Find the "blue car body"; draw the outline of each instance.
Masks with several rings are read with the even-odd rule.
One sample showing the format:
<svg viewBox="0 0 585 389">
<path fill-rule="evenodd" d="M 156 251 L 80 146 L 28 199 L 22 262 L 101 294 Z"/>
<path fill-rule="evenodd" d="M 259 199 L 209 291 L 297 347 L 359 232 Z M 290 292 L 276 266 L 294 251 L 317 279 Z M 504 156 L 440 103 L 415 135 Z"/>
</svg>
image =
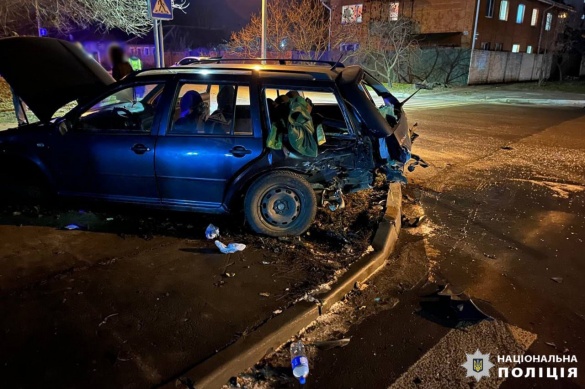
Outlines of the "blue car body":
<svg viewBox="0 0 585 389">
<path fill-rule="evenodd" d="M 381 85 L 359 67 L 313 66 L 273 64 L 211 64 L 142 71 L 116 82 L 69 43 L 50 39 L 12 38 L 0 41 L 0 48 L 3 52 L 18 50 L 24 45 L 32 45 L 50 56 L 56 50 L 67 58 L 54 62 L 53 67 L 59 67 L 58 80 L 46 80 L 53 73 L 26 75 L 27 69 L 17 69 L 14 62 L 0 61 L 0 72 L 39 118 L 39 122 L 0 133 L 0 167 L 14 169 L 45 184 L 57 195 L 146 205 L 159 208 L 213 213 L 230 211 L 241 206 L 245 191 L 255 179 L 270 171 L 287 170 L 300 174 L 324 197 L 327 193 L 356 191 L 370 187 L 375 169 L 386 166 L 392 150 L 381 152 L 379 140 L 395 136 L 402 151 L 410 149 L 410 135 L 405 116 L 397 100 Z M 268 90 L 298 90 L 328 93 L 337 100 L 333 108 L 326 103 L 315 106 L 325 114 L 333 111 L 344 130 L 340 133 L 328 134 L 328 142 L 321 147 L 316 158 L 305 157 L 294 152 L 268 149 L 265 141 L 271 125 L 266 94 Z M 180 89 L 185 84 L 225 86 L 248 90 L 249 104 L 242 105 L 243 133 L 238 133 L 233 123 L 231 133 L 172 134 L 173 116 L 180 105 Z M 92 110 L 97 103 L 128 89 L 137 90 L 149 85 L 155 85 L 140 102 L 113 103 L 106 111 Z M 368 93 L 374 92 L 393 104 L 399 120 L 394 127 L 381 115 Z M 75 99 L 78 104 L 64 115 L 55 114 L 58 108 Z M 149 110 L 147 121 L 140 121 L 140 131 L 136 131 L 135 115 L 140 115 Z M 70 78 L 62 67 L 77 66 Z M 92 117 L 91 130 L 84 127 L 85 117 Z M 72 81 L 73 76 L 85 78 L 88 82 Z M 99 127 L 104 123 L 111 123 L 111 128 Z M 73 56 L 79 63 L 71 65 Z"/>
</svg>

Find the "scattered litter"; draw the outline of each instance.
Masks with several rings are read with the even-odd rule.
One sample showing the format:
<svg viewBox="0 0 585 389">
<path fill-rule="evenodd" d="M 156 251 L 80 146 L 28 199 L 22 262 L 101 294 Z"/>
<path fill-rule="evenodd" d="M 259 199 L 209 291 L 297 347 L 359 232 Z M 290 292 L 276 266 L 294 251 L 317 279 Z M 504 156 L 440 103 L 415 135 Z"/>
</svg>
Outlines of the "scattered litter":
<svg viewBox="0 0 585 389">
<path fill-rule="evenodd" d="M 552 280 L 557 283 L 559 283 L 559 284 L 563 282 L 563 278 L 561 277 L 551 277 L 551 281 Z"/>
<path fill-rule="evenodd" d="M 221 242 L 217 240 L 215 242 L 216 245 L 222 253 L 227 254 L 236 253 L 234 252 L 243 251 L 246 247 L 246 245 L 239 243 L 231 243 L 226 246 L 226 245 Z"/>
<path fill-rule="evenodd" d="M 224 275 L 222 276 L 228 277 L 226 278 L 231 278 L 235 277 L 236 273 L 232 273 L 226 272 L 222 274 Z"/>
<path fill-rule="evenodd" d="M 268 261 L 262 261 L 262 264 L 265 265 L 269 265 L 272 263 Z"/>
<path fill-rule="evenodd" d="M 65 230 L 81 230 L 84 229 L 80 226 L 76 224 L 69 224 L 64 227 Z"/>
<path fill-rule="evenodd" d="M 381 302 L 381 298 L 380 297 L 376 297 L 374 300 L 374 302 L 379 303 Z"/>
<path fill-rule="evenodd" d="M 106 316 L 102 322 L 98 324 L 98 327 L 100 327 L 105 324 L 106 324 L 107 320 L 112 317 L 119 315 L 119 313 L 116 313 L 109 315 L 107 317 Z"/>
<path fill-rule="evenodd" d="M 545 344 L 551 347 L 555 348 L 557 347 L 555 343 L 553 342 L 545 342 Z"/>
<path fill-rule="evenodd" d="M 283 311 L 279 309 L 276 310 L 272 312 L 274 313 L 272 314 L 276 315 L 281 314 Z"/>
<path fill-rule="evenodd" d="M 262 292 L 258 294 L 260 295 L 258 296 L 265 297 L 270 297 L 270 293 L 266 292 Z"/>
<path fill-rule="evenodd" d="M 304 385 L 306 382 L 306 378 L 309 373 L 309 367 L 304 344 L 300 340 L 297 342 L 292 342 L 290 347 L 291 363 L 293 374 L 299 381 L 300 384 Z"/>
<path fill-rule="evenodd" d="M 322 302 L 313 296 L 307 293 L 304 293 L 306 294 L 297 301 L 302 301 L 313 302 L 319 304 Z"/>
<path fill-rule="evenodd" d="M 344 347 L 348 345 L 350 341 L 350 338 L 342 338 L 344 339 L 325 341 L 320 341 L 314 342 L 311 344 L 321 350 L 328 350 L 339 347 Z"/>
<path fill-rule="evenodd" d="M 21 214 L 22 213 L 18 211 L 14 211 L 13 214 L 13 216 L 20 216 Z"/>
<path fill-rule="evenodd" d="M 112 221 L 115 219 L 113 217 L 110 217 L 106 218 L 106 221 Z"/>
<path fill-rule="evenodd" d="M 420 226 L 426 220 L 426 216 L 424 215 L 419 216 L 414 218 L 408 218 L 404 215 L 402 215 L 401 223 L 403 228 L 415 228 Z"/>
<path fill-rule="evenodd" d="M 504 146 L 500 148 L 503 150 L 512 150 L 514 149 L 510 146 Z"/>
<path fill-rule="evenodd" d="M 483 253 L 484 257 L 491 259 L 496 259 L 496 256 L 492 254 Z"/>
<path fill-rule="evenodd" d="M 358 309 L 358 311 L 361 311 L 366 309 L 367 308 L 364 304 L 362 307 L 361 305 Z"/>
<path fill-rule="evenodd" d="M 374 252 L 375 250 L 372 245 L 369 245 L 365 251 L 365 254 L 368 254 Z"/>
<path fill-rule="evenodd" d="M 214 224 L 208 224 L 210 225 L 206 228 L 205 235 L 207 239 L 211 240 L 216 238 L 219 237 L 220 233 L 219 232 L 219 228 L 213 225 Z"/>
<path fill-rule="evenodd" d="M 356 281 L 354 285 L 354 288 L 361 291 L 365 290 L 368 286 L 366 283 L 361 283 L 358 281 Z"/>
</svg>

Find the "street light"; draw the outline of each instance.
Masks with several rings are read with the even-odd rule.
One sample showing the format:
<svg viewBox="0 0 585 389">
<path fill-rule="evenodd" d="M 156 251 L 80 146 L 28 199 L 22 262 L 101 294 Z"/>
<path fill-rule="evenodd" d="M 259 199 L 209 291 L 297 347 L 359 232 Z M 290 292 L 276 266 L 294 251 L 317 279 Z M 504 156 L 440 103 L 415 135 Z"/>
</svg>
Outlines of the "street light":
<svg viewBox="0 0 585 389">
<path fill-rule="evenodd" d="M 266 58 L 267 52 L 266 34 L 267 20 L 266 21 L 267 15 L 267 6 L 266 1 L 268 0 L 262 0 L 262 22 L 261 43 L 261 58 Z"/>
</svg>

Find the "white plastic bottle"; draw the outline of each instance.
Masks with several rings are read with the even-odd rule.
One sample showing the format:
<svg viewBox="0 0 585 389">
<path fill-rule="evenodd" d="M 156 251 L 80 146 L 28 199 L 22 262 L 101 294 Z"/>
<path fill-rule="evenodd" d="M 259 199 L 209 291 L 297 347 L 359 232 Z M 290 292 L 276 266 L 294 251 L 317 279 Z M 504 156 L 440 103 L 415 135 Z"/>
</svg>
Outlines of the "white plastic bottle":
<svg viewBox="0 0 585 389">
<path fill-rule="evenodd" d="M 309 367 L 304 344 L 300 340 L 297 342 L 292 342 L 290 347 L 291 359 L 291 363 L 294 376 L 299 380 L 300 384 L 305 384 L 307 375 L 309 374 Z"/>
</svg>

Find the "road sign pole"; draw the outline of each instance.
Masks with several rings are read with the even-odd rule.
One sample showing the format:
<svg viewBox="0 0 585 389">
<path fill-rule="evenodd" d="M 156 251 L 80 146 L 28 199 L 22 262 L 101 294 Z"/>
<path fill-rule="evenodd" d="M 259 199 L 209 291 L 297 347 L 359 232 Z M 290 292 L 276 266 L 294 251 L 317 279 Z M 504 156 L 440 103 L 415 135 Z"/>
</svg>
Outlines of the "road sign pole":
<svg viewBox="0 0 585 389">
<path fill-rule="evenodd" d="M 160 67 L 165 67 L 165 59 L 164 40 L 164 36 L 163 25 L 162 20 L 158 22 L 159 28 L 159 38 L 160 52 L 160 56 L 161 60 Z"/>
<path fill-rule="evenodd" d="M 153 30 L 155 49 L 155 65 L 157 68 L 161 67 L 160 64 L 161 64 L 160 59 L 160 47 L 158 29 L 158 21 L 157 19 L 153 19 Z"/>
</svg>

